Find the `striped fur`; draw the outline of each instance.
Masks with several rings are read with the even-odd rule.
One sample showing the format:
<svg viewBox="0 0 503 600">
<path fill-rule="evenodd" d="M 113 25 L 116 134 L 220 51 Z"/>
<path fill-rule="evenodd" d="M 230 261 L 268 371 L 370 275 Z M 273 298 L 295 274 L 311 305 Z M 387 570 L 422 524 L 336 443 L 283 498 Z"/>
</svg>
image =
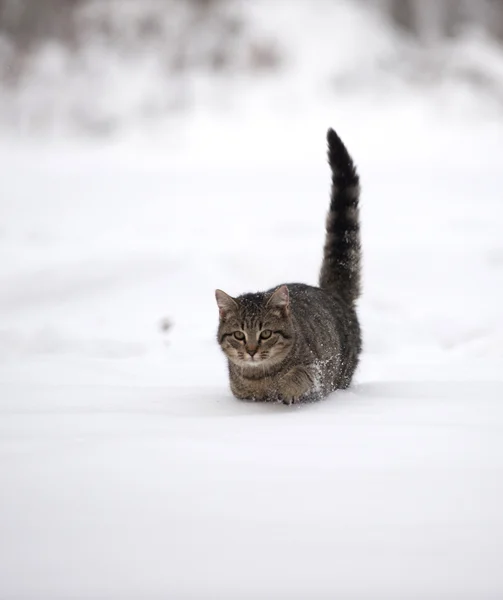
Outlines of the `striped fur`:
<svg viewBox="0 0 503 600">
<path fill-rule="evenodd" d="M 360 246 L 358 213 L 359 179 L 353 162 L 341 140 L 333 130 L 329 130 L 327 136 L 329 148 L 329 162 L 332 172 L 332 186 L 323 263 L 320 275 L 320 288 L 297 283 L 285 284 L 265 292 L 249 293 L 234 298 L 218 289 L 215 293 L 220 315 L 217 339 L 228 360 L 230 387 L 236 398 L 260 401 L 278 401 L 290 404 L 298 401 L 317 400 L 338 389 L 348 388 L 358 364 L 361 347 L 361 336 L 355 305 L 360 292 Z"/>
<path fill-rule="evenodd" d="M 327 136 L 328 146 L 328 159 L 332 174 L 331 200 L 326 222 L 326 238 L 324 250 L 324 256 L 319 279 L 320 288 L 330 291 L 334 290 L 350 303 L 354 303 L 360 294 L 361 282 L 361 255 L 359 213 L 359 202 L 360 190 L 359 177 L 352 159 L 342 141 L 333 129 L 329 129 Z"/>
</svg>

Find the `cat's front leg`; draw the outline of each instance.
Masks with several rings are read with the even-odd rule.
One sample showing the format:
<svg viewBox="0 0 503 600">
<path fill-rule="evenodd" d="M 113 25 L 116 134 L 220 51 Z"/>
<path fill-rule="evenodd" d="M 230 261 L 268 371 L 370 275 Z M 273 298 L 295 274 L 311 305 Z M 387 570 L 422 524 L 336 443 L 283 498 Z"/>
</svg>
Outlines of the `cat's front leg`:
<svg viewBox="0 0 503 600">
<path fill-rule="evenodd" d="M 243 383 L 231 376 L 230 383 L 231 391 L 235 398 L 242 400 L 249 401 L 253 401 L 257 400 L 253 397 L 252 391 L 242 384 Z"/>
<path fill-rule="evenodd" d="M 284 404 L 290 405 L 298 402 L 312 391 L 314 384 L 314 377 L 308 368 L 303 366 L 296 366 L 286 373 L 280 380 L 278 390 L 280 398 Z"/>
</svg>

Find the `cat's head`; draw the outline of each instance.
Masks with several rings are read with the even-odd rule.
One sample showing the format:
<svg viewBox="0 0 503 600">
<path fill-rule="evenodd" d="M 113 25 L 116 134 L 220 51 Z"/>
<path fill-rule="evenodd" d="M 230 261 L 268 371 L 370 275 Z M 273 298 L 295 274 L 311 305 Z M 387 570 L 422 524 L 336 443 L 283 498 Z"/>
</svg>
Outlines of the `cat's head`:
<svg viewBox="0 0 503 600">
<path fill-rule="evenodd" d="M 292 348 L 294 340 L 294 330 L 291 316 L 289 292 L 287 286 L 283 285 L 271 293 L 263 293 L 247 294 L 234 298 L 220 290 L 216 290 L 216 298 L 220 314 L 220 320 L 218 332 L 218 341 L 223 351 L 232 362 L 239 366 L 254 368 L 265 368 L 283 360 Z"/>
</svg>

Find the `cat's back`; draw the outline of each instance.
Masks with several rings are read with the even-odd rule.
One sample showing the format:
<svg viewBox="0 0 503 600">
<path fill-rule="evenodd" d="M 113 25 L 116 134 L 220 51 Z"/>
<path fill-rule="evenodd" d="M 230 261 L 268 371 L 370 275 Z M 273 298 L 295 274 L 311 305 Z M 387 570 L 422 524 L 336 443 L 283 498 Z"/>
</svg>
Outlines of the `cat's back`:
<svg viewBox="0 0 503 600">
<path fill-rule="evenodd" d="M 292 310 L 297 319 L 302 318 L 311 319 L 317 314 L 332 314 L 335 316 L 345 313 L 355 312 L 337 293 L 331 291 L 327 291 L 317 287 L 299 283 L 290 283 L 286 285 L 289 291 Z"/>
<path fill-rule="evenodd" d="M 304 284 L 294 283 L 286 284 L 290 292 L 292 312 L 297 324 L 309 341 L 313 341 L 335 344 L 339 347 L 344 346 L 349 341 L 359 348 L 361 344 L 360 339 L 360 328 L 355 309 L 335 292 Z"/>
</svg>

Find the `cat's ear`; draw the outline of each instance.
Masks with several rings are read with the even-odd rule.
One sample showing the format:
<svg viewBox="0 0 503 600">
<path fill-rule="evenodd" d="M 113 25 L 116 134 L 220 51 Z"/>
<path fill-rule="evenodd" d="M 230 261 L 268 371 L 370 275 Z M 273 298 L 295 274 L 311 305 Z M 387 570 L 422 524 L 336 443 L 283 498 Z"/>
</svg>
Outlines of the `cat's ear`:
<svg viewBox="0 0 503 600">
<path fill-rule="evenodd" d="M 286 315 L 288 315 L 290 311 L 290 300 L 289 293 L 288 289 L 286 285 L 282 285 L 273 292 L 266 305 L 267 309 L 275 309 Z"/>
<path fill-rule="evenodd" d="M 225 317 L 229 312 L 235 311 L 238 307 L 236 301 L 230 296 L 221 290 L 217 289 L 215 292 L 215 295 L 221 318 Z"/>
</svg>

